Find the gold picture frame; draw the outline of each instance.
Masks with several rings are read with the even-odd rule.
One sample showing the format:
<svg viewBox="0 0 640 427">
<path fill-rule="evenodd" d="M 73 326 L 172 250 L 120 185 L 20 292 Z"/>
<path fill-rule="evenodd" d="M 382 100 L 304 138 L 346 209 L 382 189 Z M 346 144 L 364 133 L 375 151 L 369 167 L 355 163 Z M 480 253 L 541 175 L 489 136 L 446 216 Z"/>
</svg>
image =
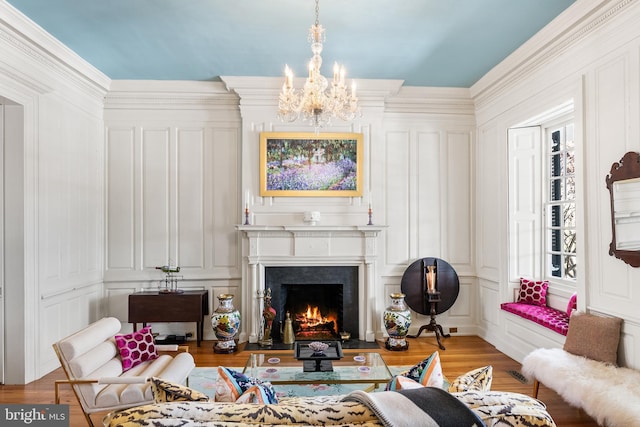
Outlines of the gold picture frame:
<svg viewBox="0 0 640 427">
<path fill-rule="evenodd" d="M 363 135 L 359 133 L 324 133 L 316 134 L 312 132 L 260 132 L 260 196 L 299 197 L 361 197 L 363 193 Z"/>
</svg>

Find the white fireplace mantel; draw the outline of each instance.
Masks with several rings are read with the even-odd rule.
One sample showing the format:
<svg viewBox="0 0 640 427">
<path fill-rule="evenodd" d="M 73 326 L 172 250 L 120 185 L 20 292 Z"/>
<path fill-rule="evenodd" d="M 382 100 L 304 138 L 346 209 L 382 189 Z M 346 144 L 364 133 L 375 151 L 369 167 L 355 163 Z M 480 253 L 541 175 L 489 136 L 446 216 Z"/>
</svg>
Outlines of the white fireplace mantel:
<svg viewBox="0 0 640 427">
<path fill-rule="evenodd" d="M 239 225 L 236 229 L 243 233 L 243 248 L 242 311 L 244 329 L 249 335 L 249 342 L 257 342 L 262 319 L 261 312 L 261 299 L 257 297 L 265 290 L 265 266 L 313 266 L 352 265 L 358 267 L 360 316 L 359 323 L 359 336 L 367 341 L 375 341 L 375 306 L 369 302 L 375 297 L 378 255 L 378 235 L 387 227 L 378 225 L 348 226 L 326 226 L 301 225 L 281 226 Z"/>
</svg>

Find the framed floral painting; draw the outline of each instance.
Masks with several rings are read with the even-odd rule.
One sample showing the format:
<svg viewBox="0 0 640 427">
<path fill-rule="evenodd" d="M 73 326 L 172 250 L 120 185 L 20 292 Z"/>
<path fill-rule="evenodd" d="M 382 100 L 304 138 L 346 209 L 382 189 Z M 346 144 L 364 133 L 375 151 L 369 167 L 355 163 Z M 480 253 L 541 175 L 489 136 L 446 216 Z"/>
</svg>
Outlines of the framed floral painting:
<svg viewBox="0 0 640 427">
<path fill-rule="evenodd" d="M 362 197 L 363 155 L 363 136 L 359 133 L 319 133 L 264 132 L 260 133 L 260 196 L 339 197 Z"/>
</svg>

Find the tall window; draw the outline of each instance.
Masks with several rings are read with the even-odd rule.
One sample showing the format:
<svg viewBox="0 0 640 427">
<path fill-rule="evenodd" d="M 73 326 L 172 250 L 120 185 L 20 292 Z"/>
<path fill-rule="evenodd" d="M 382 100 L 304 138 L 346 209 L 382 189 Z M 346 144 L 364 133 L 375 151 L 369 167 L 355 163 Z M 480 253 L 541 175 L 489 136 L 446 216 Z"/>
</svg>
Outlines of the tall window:
<svg viewBox="0 0 640 427">
<path fill-rule="evenodd" d="M 549 280 L 553 284 L 574 287 L 577 275 L 577 245 L 581 236 L 577 236 L 576 211 L 576 165 L 573 113 L 573 103 L 568 103 L 508 130 L 509 182 L 509 276 L 514 283 L 519 277 L 530 277 Z"/>
<path fill-rule="evenodd" d="M 574 127 L 573 123 L 565 123 L 547 129 L 546 136 L 547 167 L 546 222 L 546 246 L 546 272 L 547 276 L 565 280 L 575 280 L 577 272 L 576 257 L 576 216 L 575 169 L 575 154 Z"/>
</svg>

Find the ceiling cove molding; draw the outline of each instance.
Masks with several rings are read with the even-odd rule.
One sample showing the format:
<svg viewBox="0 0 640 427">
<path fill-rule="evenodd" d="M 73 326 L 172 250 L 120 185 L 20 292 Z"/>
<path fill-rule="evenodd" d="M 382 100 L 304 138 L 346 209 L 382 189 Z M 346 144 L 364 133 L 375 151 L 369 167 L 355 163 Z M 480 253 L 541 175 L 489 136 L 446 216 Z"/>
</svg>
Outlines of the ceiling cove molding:
<svg viewBox="0 0 640 427">
<path fill-rule="evenodd" d="M 482 77 L 479 81 L 470 88 L 470 93 L 475 102 L 478 109 L 508 92 L 512 86 L 522 79 L 554 60 L 559 55 L 608 22 L 608 21 L 637 0 L 578 0 L 539 32 L 521 46 L 512 54 Z"/>
<path fill-rule="evenodd" d="M 0 62 L 0 75 L 2 75 L 3 79 L 8 79 L 25 87 L 39 94 L 49 93 L 53 91 L 52 87 L 44 84 L 42 81 L 38 81 L 31 79 L 22 72 L 4 63 Z M 4 33 L 0 28 L 0 43 L 4 41 Z"/>
<path fill-rule="evenodd" d="M 6 2 L 0 0 L 0 35 L 1 39 L 43 67 L 52 71 L 56 74 L 63 77 L 63 81 L 74 84 L 84 91 L 102 97 L 109 86 L 110 79 L 40 27 Z"/>
<path fill-rule="evenodd" d="M 418 87 L 402 87 L 396 96 L 391 97 L 386 100 L 385 113 L 394 114 L 409 114 L 450 115 L 463 115 L 475 117 L 475 108 L 473 100 L 471 99 L 469 89 L 465 88 Z"/>
<path fill-rule="evenodd" d="M 185 81 L 114 80 L 105 98 L 105 109 L 211 109 L 220 108 L 226 110 L 230 108 L 237 108 L 238 100 L 237 95 L 230 93 L 221 82 Z"/>
<path fill-rule="evenodd" d="M 240 107 L 276 107 L 278 103 L 278 97 L 285 78 L 263 77 L 222 76 L 221 78 L 228 90 L 236 93 L 240 98 Z M 354 79 L 357 86 L 357 96 L 361 109 L 383 107 L 386 100 L 396 95 L 402 86 L 404 80 L 364 79 Z M 303 87 L 305 78 L 295 78 L 294 87 L 299 88 Z"/>
</svg>

